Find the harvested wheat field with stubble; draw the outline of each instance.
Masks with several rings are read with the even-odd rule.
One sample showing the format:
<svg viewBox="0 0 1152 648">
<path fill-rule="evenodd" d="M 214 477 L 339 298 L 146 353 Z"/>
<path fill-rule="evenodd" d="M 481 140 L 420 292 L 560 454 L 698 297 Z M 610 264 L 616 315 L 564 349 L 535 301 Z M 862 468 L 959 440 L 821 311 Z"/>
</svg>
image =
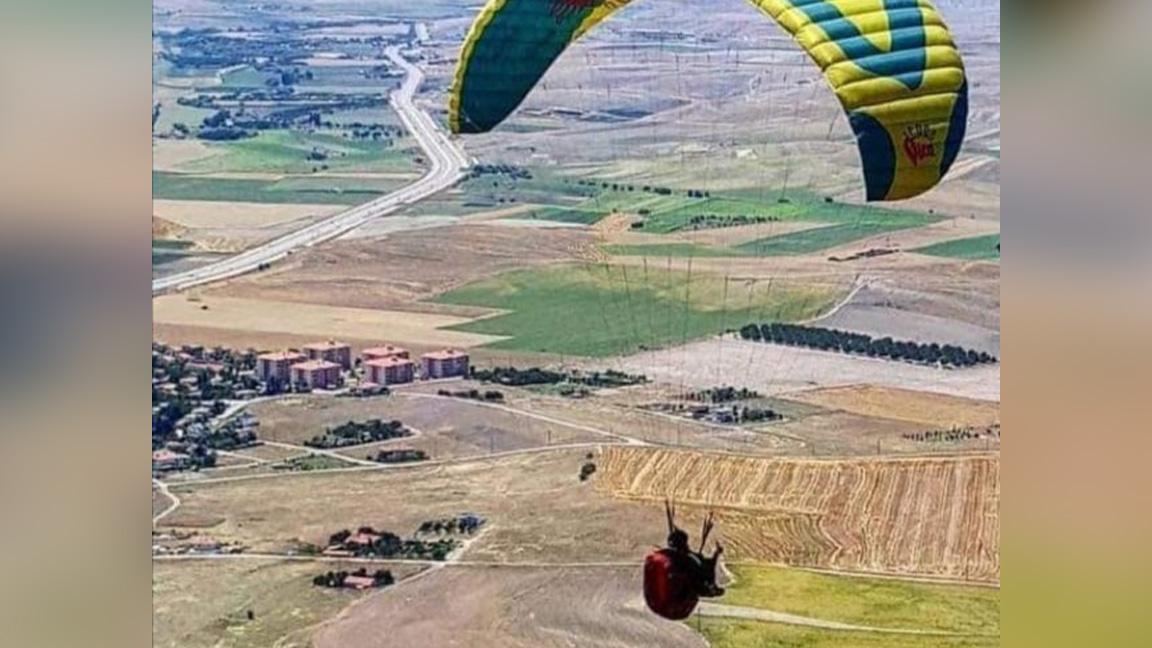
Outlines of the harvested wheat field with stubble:
<svg viewBox="0 0 1152 648">
<path fill-rule="evenodd" d="M 868 416 L 877 416 L 890 419 L 937 427 L 988 426 L 1000 421 L 1000 402 L 988 401 L 871 385 L 854 385 L 845 387 L 834 387 L 790 394 L 789 399 L 832 409 Z"/>
<path fill-rule="evenodd" d="M 763 561 L 850 571 L 913 575 L 977 581 L 999 581 L 999 537 L 1000 473 L 998 456 L 982 455 L 922 458 L 832 459 L 773 459 L 659 449 L 612 447 L 604 450 L 596 486 L 603 492 L 625 499 L 656 501 L 670 498 L 681 504 L 689 521 L 714 508 L 734 561 Z"/>
</svg>

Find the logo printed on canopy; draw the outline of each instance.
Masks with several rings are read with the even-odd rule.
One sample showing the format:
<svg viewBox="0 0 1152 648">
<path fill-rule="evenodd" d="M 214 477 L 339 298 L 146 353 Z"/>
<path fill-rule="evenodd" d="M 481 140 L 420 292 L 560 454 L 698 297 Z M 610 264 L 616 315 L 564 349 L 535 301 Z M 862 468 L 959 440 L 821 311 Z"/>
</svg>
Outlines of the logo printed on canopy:
<svg viewBox="0 0 1152 648">
<path fill-rule="evenodd" d="M 907 127 L 904 132 L 903 149 L 914 167 L 920 167 L 923 163 L 936 157 L 936 149 L 932 134 L 932 128 L 926 124 L 914 124 Z"/>
</svg>

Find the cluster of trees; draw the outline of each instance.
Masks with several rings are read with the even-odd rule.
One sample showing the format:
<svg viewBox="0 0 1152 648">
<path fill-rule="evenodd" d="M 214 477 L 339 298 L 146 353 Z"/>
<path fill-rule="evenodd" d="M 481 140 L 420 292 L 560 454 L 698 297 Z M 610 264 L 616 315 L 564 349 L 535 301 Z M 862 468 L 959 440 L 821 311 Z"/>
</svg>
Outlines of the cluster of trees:
<svg viewBox="0 0 1152 648">
<path fill-rule="evenodd" d="M 492 390 L 481 392 L 475 389 L 454 391 L 444 390 L 438 390 L 438 395 L 491 402 L 504 402 L 504 396 L 503 392 Z"/>
<path fill-rule="evenodd" d="M 351 421 L 332 428 L 328 428 L 323 435 L 317 435 L 304 442 L 305 446 L 323 449 L 339 448 L 370 443 L 411 436 L 411 431 L 398 420 L 393 420 L 386 422 L 379 419 L 373 419 L 363 422 L 355 422 Z"/>
<path fill-rule="evenodd" d="M 414 449 L 394 449 L 392 450 L 382 450 L 377 452 L 374 456 L 370 454 L 366 458 L 370 461 L 387 464 L 419 462 L 427 460 L 429 457 L 425 451 Z"/>
<path fill-rule="evenodd" d="M 904 439 L 917 442 L 936 443 L 951 443 L 984 438 L 1000 438 L 1000 423 L 987 427 L 979 428 L 972 426 L 962 427 L 956 426 L 946 429 L 914 433 L 906 433 L 902 435 Z"/>
<path fill-rule="evenodd" d="M 729 386 L 721 386 L 688 393 L 685 396 L 687 399 L 718 404 L 731 402 L 741 400 L 749 400 L 763 397 L 760 393 L 746 388 L 737 388 Z"/>
<path fill-rule="evenodd" d="M 739 334 L 742 339 L 789 345 L 924 364 L 948 367 L 967 367 L 997 362 L 996 358 L 987 353 L 952 345 L 926 344 L 908 341 L 897 341 L 889 337 L 875 339 L 868 335 L 832 329 L 777 323 L 763 325 L 749 324 L 740 329 Z"/>
<path fill-rule="evenodd" d="M 252 373 L 256 362 L 256 351 L 239 352 L 219 347 L 208 350 L 199 346 L 185 346 L 178 349 L 154 342 L 152 348 L 152 443 L 154 451 L 176 440 L 176 428 L 196 423 L 204 424 L 225 411 L 225 400 L 237 400 L 248 394 L 255 394 L 260 385 Z M 222 438 L 230 434 L 228 430 L 222 430 L 217 438 L 209 437 L 207 444 L 221 443 L 218 447 L 250 444 L 250 440 Z"/>
<path fill-rule="evenodd" d="M 335 572 L 329 571 L 324 574 L 317 575 L 313 579 L 313 585 L 320 587 L 337 588 L 344 588 L 346 579 L 350 576 L 365 578 L 371 577 L 374 582 L 374 587 L 386 587 L 395 583 L 395 579 L 390 570 L 379 569 L 371 574 L 363 567 L 353 572 L 341 571 Z"/>
<path fill-rule="evenodd" d="M 486 521 L 479 516 L 468 514 L 455 517 L 424 521 L 417 530 L 417 535 L 424 534 L 465 534 L 470 535 L 476 532 Z"/>
<path fill-rule="evenodd" d="M 586 373 L 582 372 L 559 372 L 536 367 L 521 369 L 513 367 L 495 367 L 491 369 L 472 368 L 471 377 L 484 382 L 492 382 L 512 386 L 521 386 L 555 384 L 566 382 L 594 388 L 612 388 L 647 383 L 647 376 L 637 375 L 611 370 Z"/>
<path fill-rule="evenodd" d="M 313 72 L 306 68 L 288 68 L 275 70 L 272 76 L 265 80 L 265 85 L 272 88 L 279 87 L 286 87 L 294 85 L 302 81 L 308 81 L 313 80 L 314 76 Z"/>
<path fill-rule="evenodd" d="M 680 192 L 669 187 L 646 185 L 637 186 L 633 184 L 582 179 L 575 182 L 579 186 L 589 187 L 620 192 L 633 192 L 638 191 L 659 195 L 672 195 Z M 683 190 L 684 195 L 691 198 L 711 198 L 710 192 L 696 189 Z"/>
<path fill-rule="evenodd" d="M 733 408 L 740 423 L 749 422 L 757 422 L 783 420 L 783 416 L 774 410 L 766 408 L 746 407 L 741 408 Z"/>
<path fill-rule="evenodd" d="M 688 414 L 695 420 L 707 420 L 715 423 L 732 424 L 780 420 L 784 417 L 771 409 L 748 406 L 733 405 L 724 407 L 701 406 L 690 408 Z"/>
<path fill-rule="evenodd" d="M 277 471 L 304 472 L 319 470 L 327 470 L 346 466 L 345 462 L 330 456 L 324 455 L 309 454 L 304 456 L 292 457 L 278 464 L 273 464 L 272 468 Z"/>
<path fill-rule="evenodd" d="M 356 557 L 389 559 L 394 558 L 432 560 L 443 561 L 458 544 L 454 538 L 443 538 L 427 541 L 416 538 L 404 539 L 393 533 L 386 531 L 378 531 L 369 526 L 359 527 L 355 537 L 349 530 L 343 530 L 329 537 L 329 545 L 352 552 Z M 360 537 L 372 538 L 372 542 L 364 543 L 353 540 Z"/>
<path fill-rule="evenodd" d="M 597 468 L 596 464 L 591 461 L 586 461 L 581 467 L 579 475 L 579 480 L 582 482 L 588 479 L 596 472 Z"/>
<path fill-rule="evenodd" d="M 514 164 L 480 164 L 475 166 L 470 169 L 470 178 L 478 178 L 485 175 L 502 175 L 514 180 L 530 180 L 534 177 L 531 171 L 523 167 Z"/>
</svg>

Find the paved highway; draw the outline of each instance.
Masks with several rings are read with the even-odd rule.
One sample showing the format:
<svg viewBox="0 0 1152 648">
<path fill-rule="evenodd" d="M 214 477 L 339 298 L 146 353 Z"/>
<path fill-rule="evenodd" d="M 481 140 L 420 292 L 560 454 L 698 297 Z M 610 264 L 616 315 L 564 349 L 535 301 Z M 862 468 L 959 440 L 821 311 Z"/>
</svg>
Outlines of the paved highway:
<svg viewBox="0 0 1152 648">
<path fill-rule="evenodd" d="M 408 74 L 401 86 L 391 97 L 391 103 L 407 129 L 421 146 L 431 167 L 429 171 L 417 181 L 383 197 L 355 207 L 259 246 L 214 263 L 186 271 L 154 279 L 152 283 L 153 294 L 175 291 L 228 278 L 257 269 L 261 265 L 283 258 L 291 251 L 333 239 L 371 220 L 388 214 L 452 186 L 462 179 L 471 162 L 437 126 L 429 115 L 414 105 L 412 98 L 424 79 L 423 73 L 400 55 L 399 48 L 393 47 L 385 51 L 387 57 Z"/>
</svg>

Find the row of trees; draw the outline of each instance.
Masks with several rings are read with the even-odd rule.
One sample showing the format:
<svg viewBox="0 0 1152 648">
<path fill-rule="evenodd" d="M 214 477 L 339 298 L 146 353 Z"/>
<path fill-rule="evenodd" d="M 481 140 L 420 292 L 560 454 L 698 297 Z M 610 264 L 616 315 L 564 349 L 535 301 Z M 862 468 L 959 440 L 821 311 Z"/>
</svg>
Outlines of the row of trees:
<svg viewBox="0 0 1152 648">
<path fill-rule="evenodd" d="M 424 461 L 429 459 L 429 455 L 424 450 L 410 449 L 394 449 L 392 450 L 382 450 L 377 452 L 374 456 L 370 454 L 366 457 L 369 461 L 373 461 L 386 464 L 405 463 Z"/>
<path fill-rule="evenodd" d="M 470 535 L 476 532 L 486 522 L 482 517 L 469 514 L 455 517 L 424 521 L 417 530 L 417 535 L 424 534 L 465 534 Z"/>
<path fill-rule="evenodd" d="M 659 195 L 672 195 L 680 192 L 668 187 L 648 185 L 637 186 L 633 184 L 626 184 L 622 183 L 582 179 L 576 181 L 576 185 L 620 192 L 633 192 L 638 191 Z M 710 192 L 696 189 L 683 190 L 684 196 L 701 199 L 711 197 Z"/>
<path fill-rule="evenodd" d="M 779 221 L 779 217 L 756 215 L 734 214 L 729 215 L 708 213 L 691 216 L 684 229 L 700 230 L 705 229 L 717 229 L 735 227 L 753 224 L 760 224 Z"/>
<path fill-rule="evenodd" d="M 942 345 L 936 343 L 926 344 L 908 341 L 897 341 L 889 337 L 875 339 L 869 335 L 838 330 L 790 324 L 773 323 L 764 325 L 749 324 L 740 329 L 739 334 L 742 339 L 795 346 L 925 364 L 947 367 L 968 367 L 997 362 L 996 358 L 987 353 L 948 344 Z"/>
<path fill-rule="evenodd" d="M 505 398 L 503 392 L 492 390 L 481 392 L 476 389 L 452 391 L 442 389 L 437 392 L 439 396 L 444 396 L 491 402 L 503 402 Z"/>
<path fill-rule="evenodd" d="M 1000 438 L 1000 423 L 980 428 L 972 426 L 961 427 L 957 426 L 947 429 L 935 430 L 913 433 L 905 433 L 901 436 L 906 440 L 929 443 L 952 443 L 985 438 Z"/>
<path fill-rule="evenodd" d="M 393 420 L 386 422 L 379 419 L 372 419 L 364 422 L 349 421 L 333 428 L 328 428 L 323 435 L 317 435 L 304 442 L 305 446 L 323 449 L 339 448 L 383 441 L 411 436 L 411 431 L 398 420 Z"/>
<path fill-rule="evenodd" d="M 378 531 L 368 526 L 359 528 L 356 534 L 343 530 L 330 536 L 329 545 L 349 551 L 358 557 L 387 559 L 394 558 L 433 560 L 445 560 L 458 543 L 453 538 L 443 538 L 427 541 L 416 538 L 404 539 L 393 533 L 384 530 Z"/>
<path fill-rule="evenodd" d="M 594 388 L 612 388 L 646 383 L 648 379 L 645 375 L 630 374 L 614 370 L 586 372 L 571 371 L 561 372 L 535 367 L 520 369 L 513 367 L 496 367 L 489 369 L 472 368 L 471 378 L 485 382 L 492 382 L 512 386 L 521 386 L 555 384 L 566 382 Z"/>
<path fill-rule="evenodd" d="M 470 176 L 473 178 L 478 178 L 485 175 L 502 175 L 514 180 L 530 180 L 534 177 L 531 171 L 523 167 L 510 164 L 498 163 L 500 164 L 480 164 L 473 166 L 470 170 Z"/>
<path fill-rule="evenodd" d="M 758 392 L 744 388 L 737 388 L 729 386 L 722 386 L 702 390 L 685 394 L 685 398 L 692 400 L 712 403 L 716 404 L 725 403 L 741 400 L 747 400 L 760 398 L 763 396 Z"/>
</svg>

